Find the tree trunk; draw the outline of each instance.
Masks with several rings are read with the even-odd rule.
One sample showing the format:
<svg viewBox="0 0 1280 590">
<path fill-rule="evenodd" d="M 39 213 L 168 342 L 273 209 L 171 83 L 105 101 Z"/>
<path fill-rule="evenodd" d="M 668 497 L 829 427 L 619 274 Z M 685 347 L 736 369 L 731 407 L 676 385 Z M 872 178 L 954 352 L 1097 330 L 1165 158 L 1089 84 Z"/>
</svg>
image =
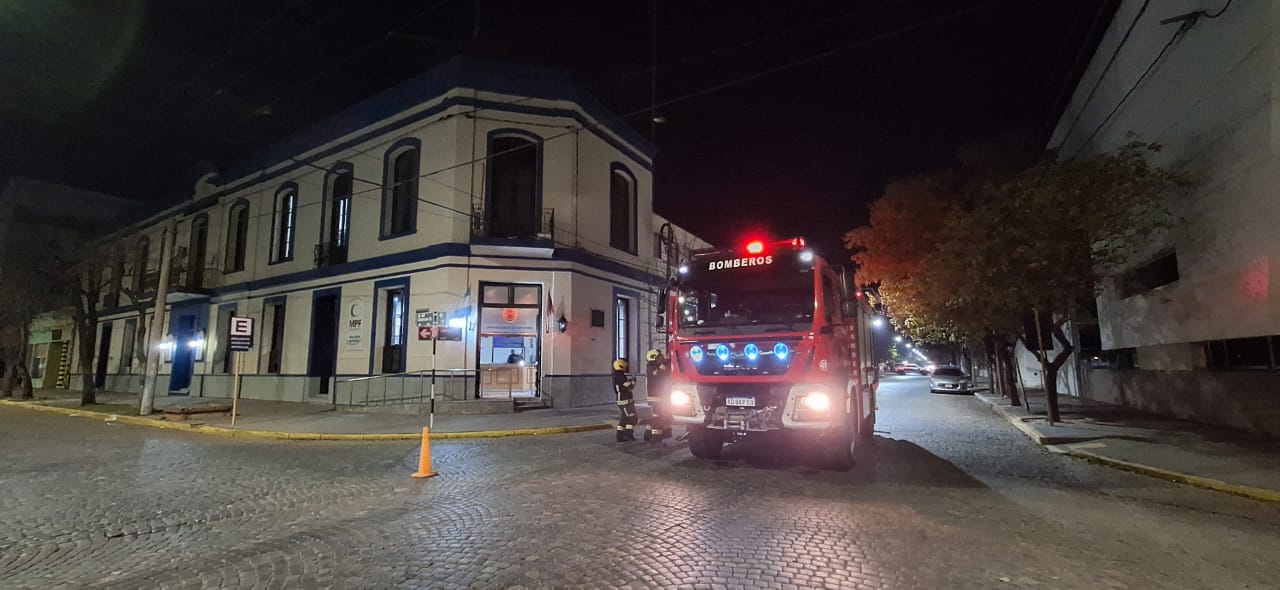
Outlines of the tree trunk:
<svg viewBox="0 0 1280 590">
<path fill-rule="evenodd" d="M 1056 322 L 1051 333 L 1051 337 L 1057 339 L 1062 346 L 1061 352 L 1051 361 L 1047 362 L 1045 366 L 1045 377 L 1046 401 L 1048 408 L 1050 422 L 1056 422 L 1060 420 L 1057 385 L 1057 377 L 1061 368 L 1075 351 L 1073 345 L 1066 336 L 1062 329 L 1065 320 Z"/>
<path fill-rule="evenodd" d="M 3 386 L 3 397 L 9 398 L 13 397 L 13 391 L 16 384 L 17 372 L 16 362 L 11 359 L 5 359 L 5 370 L 3 376 L 4 381 Z"/>
<path fill-rule="evenodd" d="M 30 374 L 26 364 L 25 360 L 19 360 L 15 367 L 15 372 L 17 376 L 21 381 L 22 385 L 22 399 L 34 399 L 34 390 Z"/>
<path fill-rule="evenodd" d="M 84 318 L 77 318 L 77 324 L 81 364 L 82 386 L 81 406 L 97 405 L 94 368 L 96 341 L 96 322 L 90 323 Z"/>
<path fill-rule="evenodd" d="M 1018 390 L 1016 377 L 1014 373 L 1014 361 L 1012 353 L 1012 348 L 1005 339 L 1000 339 L 998 348 L 1001 376 L 1006 387 L 1006 391 L 1010 401 L 1010 406 L 1023 406 L 1020 394 Z"/>
</svg>

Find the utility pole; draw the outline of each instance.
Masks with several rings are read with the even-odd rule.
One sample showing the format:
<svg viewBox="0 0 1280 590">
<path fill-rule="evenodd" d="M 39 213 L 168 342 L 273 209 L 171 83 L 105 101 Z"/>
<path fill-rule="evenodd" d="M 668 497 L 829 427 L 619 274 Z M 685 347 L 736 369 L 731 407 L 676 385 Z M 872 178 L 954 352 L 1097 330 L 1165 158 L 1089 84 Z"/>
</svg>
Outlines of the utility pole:
<svg viewBox="0 0 1280 590">
<path fill-rule="evenodd" d="M 140 404 L 140 415 L 150 415 L 154 408 L 155 389 L 159 371 L 161 334 L 165 320 L 165 313 L 175 228 L 171 223 L 165 227 L 162 234 L 159 282 L 157 286 L 153 318 L 148 330 L 147 364 Z"/>
</svg>

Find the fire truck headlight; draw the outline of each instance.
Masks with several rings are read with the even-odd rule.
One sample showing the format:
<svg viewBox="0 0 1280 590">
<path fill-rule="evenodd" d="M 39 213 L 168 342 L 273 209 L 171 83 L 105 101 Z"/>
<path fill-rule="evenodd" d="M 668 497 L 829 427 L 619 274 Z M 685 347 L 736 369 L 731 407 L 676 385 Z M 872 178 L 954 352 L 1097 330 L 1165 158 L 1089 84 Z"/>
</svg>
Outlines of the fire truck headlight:
<svg viewBox="0 0 1280 590">
<path fill-rule="evenodd" d="M 754 361 L 758 359 L 760 353 L 759 348 L 755 343 L 749 343 L 744 347 L 743 352 L 747 360 Z"/>
<path fill-rule="evenodd" d="M 784 342 L 779 342 L 774 345 L 773 349 L 773 353 L 776 358 L 780 360 L 785 360 L 789 353 L 789 348 Z"/>
<path fill-rule="evenodd" d="M 817 411 L 826 411 L 830 406 L 830 398 L 827 393 L 815 392 L 806 395 L 800 399 L 800 403 L 805 409 Z"/>
<path fill-rule="evenodd" d="M 799 259 L 803 262 L 812 262 L 814 255 L 812 251 L 807 250 L 800 252 Z"/>
<path fill-rule="evenodd" d="M 691 360 L 695 363 L 701 363 L 704 357 L 704 352 L 702 347 L 695 345 L 690 348 L 689 352 L 689 356 Z"/>
<path fill-rule="evenodd" d="M 691 403 L 691 397 L 688 392 L 684 391 L 683 389 L 673 388 L 670 395 L 670 402 L 673 406 L 682 407 L 688 407 Z"/>
</svg>

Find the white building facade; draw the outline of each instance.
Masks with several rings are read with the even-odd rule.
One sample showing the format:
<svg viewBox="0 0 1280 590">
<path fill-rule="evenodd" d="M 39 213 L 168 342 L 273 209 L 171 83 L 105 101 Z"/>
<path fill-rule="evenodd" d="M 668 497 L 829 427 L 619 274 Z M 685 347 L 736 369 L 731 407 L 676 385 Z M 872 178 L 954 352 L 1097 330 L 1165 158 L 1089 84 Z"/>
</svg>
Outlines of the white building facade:
<svg viewBox="0 0 1280 590">
<path fill-rule="evenodd" d="M 1123 0 L 1049 143 L 1065 157 L 1111 150 L 1133 140 L 1161 144 L 1157 164 L 1187 171 L 1196 184 L 1189 194 L 1170 201 L 1176 224 L 1168 231 L 1152 237 L 1147 247 L 1105 283 L 1098 303 L 1101 346 L 1106 352 L 1085 358 L 1096 367 L 1085 371 L 1085 395 L 1103 400 L 1257 432 L 1280 434 L 1280 297 L 1269 278 L 1280 274 L 1280 199 L 1277 195 L 1280 136 L 1280 35 L 1280 4 L 1272 0 L 1171 0 L 1151 3 Z"/>
<path fill-rule="evenodd" d="M 224 176 L 207 176 L 197 185 L 193 199 L 120 231 L 119 287 L 109 294 L 100 334 L 105 359 L 96 377 L 109 391 L 141 388 L 145 342 L 165 226 L 177 235 L 163 345 L 162 393 L 229 397 L 238 360 L 243 377 L 242 396 L 259 399 L 362 405 L 378 398 L 401 399 L 425 392 L 434 368 L 437 394 L 456 401 L 507 395 L 540 397 L 548 406 L 569 407 L 611 402 L 610 364 L 618 356 L 640 365 L 645 350 L 665 342 L 653 327 L 674 235 L 705 245 L 652 214 L 652 146 L 573 84 L 565 72 L 457 58 L 319 123 Z M 228 327 L 233 315 L 255 319 L 255 347 L 238 358 L 228 348 Z"/>
</svg>

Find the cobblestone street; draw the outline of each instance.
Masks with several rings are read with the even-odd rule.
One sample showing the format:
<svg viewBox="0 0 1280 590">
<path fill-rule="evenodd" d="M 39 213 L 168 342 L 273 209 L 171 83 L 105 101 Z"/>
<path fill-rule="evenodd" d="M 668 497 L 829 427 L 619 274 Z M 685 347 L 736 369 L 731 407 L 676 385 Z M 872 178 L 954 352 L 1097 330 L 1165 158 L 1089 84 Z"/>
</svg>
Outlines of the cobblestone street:
<svg viewBox="0 0 1280 590">
<path fill-rule="evenodd" d="M 1280 547 L 1280 509 L 1269 505 L 1137 476 L 1045 452 L 971 396 L 928 395 L 926 378 L 889 377 L 881 389 L 875 454 L 849 473 L 828 472 L 795 465 L 793 452 L 762 448 L 731 449 L 719 464 L 694 460 L 684 446 L 614 445 L 612 432 L 433 443 L 438 478 L 422 481 L 408 479 L 418 460 L 415 443 L 352 443 L 240 441 L 117 425 L 6 408 L 0 410 L 0 489 L 0 586 L 7 588 L 93 587 L 600 588 L 622 587 L 901 588 L 1274 588 Z"/>
</svg>

